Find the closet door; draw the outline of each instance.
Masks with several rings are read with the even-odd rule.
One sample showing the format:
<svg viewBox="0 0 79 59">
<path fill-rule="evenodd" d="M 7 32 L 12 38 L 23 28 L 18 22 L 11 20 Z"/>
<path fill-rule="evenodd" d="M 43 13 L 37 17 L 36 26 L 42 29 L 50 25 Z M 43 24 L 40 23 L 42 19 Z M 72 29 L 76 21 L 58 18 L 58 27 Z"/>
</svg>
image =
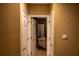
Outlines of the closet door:
<svg viewBox="0 0 79 59">
<path fill-rule="evenodd" d="M 29 20 L 31 21 L 30 24 L 30 55 L 33 56 L 35 55 L 36 47 L 36 20 L 32 18 Z"/>
</svg>

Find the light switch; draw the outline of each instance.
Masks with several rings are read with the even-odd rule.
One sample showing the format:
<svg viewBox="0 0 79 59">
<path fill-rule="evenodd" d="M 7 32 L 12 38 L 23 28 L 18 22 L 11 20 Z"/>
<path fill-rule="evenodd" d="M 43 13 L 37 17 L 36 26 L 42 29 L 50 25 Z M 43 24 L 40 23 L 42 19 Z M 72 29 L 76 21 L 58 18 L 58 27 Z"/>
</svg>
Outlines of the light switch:
<svg viewBox="0 0 79 59">
<path fill-rule="evenodd" d="M 67 34 L 63 34 L 62 37 L 63 40 L 67 40 L 67 36 L 68 38 Z"/>
</svg>

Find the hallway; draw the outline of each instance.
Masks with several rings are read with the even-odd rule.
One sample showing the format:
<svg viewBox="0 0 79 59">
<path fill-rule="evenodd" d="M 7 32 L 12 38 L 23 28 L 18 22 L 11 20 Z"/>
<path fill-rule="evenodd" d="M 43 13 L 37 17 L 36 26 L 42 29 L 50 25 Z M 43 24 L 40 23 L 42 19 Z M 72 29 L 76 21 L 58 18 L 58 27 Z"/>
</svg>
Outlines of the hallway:
<svg viewBox="0 0 79 59">
<path fill-rule="evenodd" d="M 30 56 L 34 55 L 39 56 L 51 56 L 49 55 L 54 56 L 52 55 L 57 56 L 78 56 L 79 54 L 79 4 L 74 4 L 72 3 L 73 4 L 68 3 L 70 4 L 65 4 L 59 3 L 61 4 L 51 3 L 52 4 L 48 3 L 44 4 L 42 3 L 38 4 L 40 3 L 35 4 L 31 3 L 19 3 L 21 4 L 17 3 L 12 3 L 8 4 L 3 3 L 1 4 L 0 5 L 0 17 L 1 15 L 0 20 L 0 56 Z M 45 48 L 47 43 L 47 51 L 46 50 L 36 49 L 37 47 L 37 45 L 39 45 Z M 32 20 L 39 20 L 34 18 L 38 18 L 42 17 L 40 18 L 44 17 L 43 18 L 42 20 L 46 19 L 47 21 L 33 21 L 32 23 Z M 39 23 L 35 23 L 37 24 L 37 29 L 35 29 L 33 25 L 35 25 L 36 24 L 33 22 L 37 22 Z M 34 31 L 37 32 L 39 32 L 34 35 Z M 47 22 L 47 26 L 43 24 L 46 24 Z M 44 42 L 46 42 L 46 43 L 45 45 Z M 37 43 L 40 42 L 39 44 Z M 48 29 L 45 29 L 46 28 Z"/>
</svg>

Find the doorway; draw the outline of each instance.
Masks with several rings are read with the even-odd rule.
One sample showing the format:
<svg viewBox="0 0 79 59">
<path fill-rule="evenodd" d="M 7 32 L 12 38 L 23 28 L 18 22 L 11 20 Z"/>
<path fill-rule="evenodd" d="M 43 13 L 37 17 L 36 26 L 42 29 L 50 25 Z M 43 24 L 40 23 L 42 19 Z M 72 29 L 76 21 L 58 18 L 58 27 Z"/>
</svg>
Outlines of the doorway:
<svg viewBox="0 0 79 59">
<path fill-rule="evenodd" d="M 52 56 L 53 54 L 53 43 L 52 32 L 53 34 L 52 27 L 52 20 L 50 19 L 48 15 L 29 15 L 28 19 L 29 17 L 29 55 L 32 56 Z M 39 42 L 40 42 L 40 43 L 39 44 Z"/>
<path fill-rule="evenodd" d="M 23 55 L 27 56 L 31 56 L 35 55 L 35 53 L 39 48 L 40 50 L 38 43 L 37 45 L 38 40 L 37 42 L 35 41 L 39 39 L 36 39 L 37 35 L 35 34 L 37 34 L 36 30 L 37 32 L 36 25 L 37 23 L 36 22 L 38 21 L 34 20 L 35 17 L 40 18 L 44 18 L 42 19 L 46 18 L 47 27 L 46 25 L 47 29 L 47 33 L 46 40 L 47 38 L 46 42 L 47 41 L 46 47 L 48 48 L 44 48 L 46 51 L 46 55 L 48 56 L 52 56 L 54 53 L 54 19 L 53 15 L 54 17 L 53 11 L 51 12 L 47 11 L 47 10 L 51 9 L 47 7 L 50 7 L 46 5 L 42 5 L 36 4 L 38 5 L 34 4 L 36 5 L 31 5 L 28 7 L 28 14 L 27 11 L 25 8 L 26 7 L 22 7 L 25 5 L 21 4 L 23 5 L 20 5 L 20 13 L 21 11 L 20 17 L 21 15 L 20 24 L 20 38 L 21 42 L 20 40 L 21 44 L 20 47 L 21 45 L 20 51 L 21 49 L 21 55 L 25 56 Z M 43 27 L 44 28 L 44 25 L 42 24 L 37 26 L 39 27 Z M 41 6 L 43 8 L 45 9 L 43 9 L 37 8 L 39 6 Z M 42 12 L 44 12 L 45 10 L 45 13 L 42 14 Z M 44 29 L 41 30 L 43 32 Z M 35 10 L 36 9 L 37 9 L 37 11 Z M 43 48 L 42 46 L 41 49 Z M 35 6 L 35 8 L 34 7 Z"/>
<path fill-rule="evenodd" d="M 30 43 L 30 52 L 31 54 L 29 55 L 42 56 L 46 56 L 47 54 L 47 18 L 45 17 L 31 17 L 31 18 L 30 22 L 31 20 L 30 27 L 30 38 L 31 36 Z"/>
<path fill-rule="evenodd" d="M 30 19 L 30 55 L 33 56 L 33 55 L 38 56 L 46 56 L 47 54 L 47 17 L 46 16 L 42 17 L 41 15 L 41 17 L 31 16 Z"/>
</svg>

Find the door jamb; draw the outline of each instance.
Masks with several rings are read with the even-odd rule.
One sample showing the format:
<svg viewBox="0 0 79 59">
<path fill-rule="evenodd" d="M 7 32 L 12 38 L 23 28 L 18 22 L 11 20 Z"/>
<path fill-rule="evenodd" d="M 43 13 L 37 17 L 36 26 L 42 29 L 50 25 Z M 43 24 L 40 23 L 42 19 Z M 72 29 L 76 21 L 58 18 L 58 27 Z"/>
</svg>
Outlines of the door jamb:
<svg viewBox="0 0 79 59">
<path fill-rule="evenodd" d="M 49 17 L 53 15 L 28 15 L 29 22 L 30 22 L 31 19 L 31 17 L 46 17 L 48 21 L 48 19 L 51 19 L 53 24 L 52 24 L 52 32 L 53 32 L 53 37 L 52 40 L 53 40 L 53 55 L 54 55 L 54 19 L 52 20 L 52 18 Z M 29 40 L 29 56 L 30 56 L 30 40 Z M 29 39 L 30 39 L 30 27 L 29 27 Z M 48 42 L 48 39 L 47 39 L 47 42 Z M 47 52 L 48 52 L 48 49 L 47 49 Z M 48 56 L 48 54 L 47 55 Z M 30 23 L 29 23 L 30 24 Z M 30 26 L 30 25 L 29 26 Z M 47 44 L 48 44 L 48 43 Z"/>
</svg>

